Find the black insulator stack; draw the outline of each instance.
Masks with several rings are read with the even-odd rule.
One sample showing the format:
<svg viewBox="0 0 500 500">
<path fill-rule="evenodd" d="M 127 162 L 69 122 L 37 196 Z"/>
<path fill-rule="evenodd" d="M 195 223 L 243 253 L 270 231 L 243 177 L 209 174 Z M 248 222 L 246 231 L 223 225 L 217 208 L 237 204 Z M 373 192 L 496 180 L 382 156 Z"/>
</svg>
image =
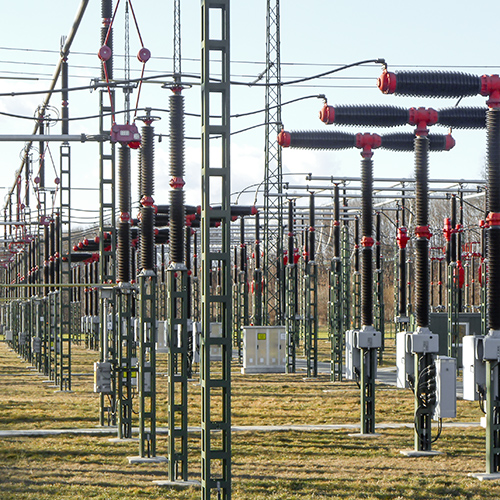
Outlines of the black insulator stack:
<svg viewBox="0 0 500 500">
<path fill-rule="evenodd" d="M 108 31 L 108 28 L 110 32 L 106 45 L 108 47 L 111 49 L 111 53 L 113 53 L 113 38 L 112 27 L 110 30 L 109 25 L 113 16 L 113 9 L 112 0 L 101 0 L 101 14 L 103 25 L 101 28 L 101 46 L 105 45 L 105 42 Z M 104 65 L 106 65 L 107 75 L 109 80 L 113 80 L 113 57 L 111 56 L 108 60 L 104 62 L 101 72 L 101 79 L 106 81 L 106 76 L 104 70 Z"/>
<path fill-rule="evenodd" d="M 394 151 L 405 152 L 414 152 L 414 145 L 415 133 L 394 133 L 392 134 L 387 134 L 381 135 L 381 148 Z M 439 152 L 440 151 L 445 151 L 449 149 L 448 144 L 448 136 L 439 134 L 428 134 L 429 142 L 429 151 Z"/>
<path fill-rule="evenodd" d="M 173 263 L 184 263 L 184 232 L 185 218 L 183 212 L 183 208 L 184 192 L 179 189 L 172 189 L 169 193 L 170 200 L 172 205 L 171 210 L 169 226 L 170 232 L 170 258 Z"/>
<path fill-rule="evenodd" d="M 142 138 L 141 143 L 141 181 L 143 193 L 141 200 L 141 227 L 140 246 L 141 250 L 140 261 L 140 269 L 153 270 L 154 266 L 155 248 L 154 222 L 155 216 L 153 204 L 154 184 L 154 129 L 149 125 L 142 127 L 141 134 Z"/>
<path fill-rule="evenodd" d="M 259 228 L 260 221 L 259 212 L 257 212 L 255 216 L 255 269 L 260 269 L 260 226 Z"/>
<path fill-rule="evenodd" d="M 305 131 L 295 131 L 290 133 L 290 147 L 298 149 L 327 150 L 335 150 L 348 149 L 355 146 L 355 135 L 350 133 L 335 131 L 313 131 L 309 132 Z"/>
<path fill-rule="evenodd" d="M 381 213 L 377 211 L 376 216 L 376 243 L 375 241 L 376 249 L 376 253 L 375 257 L 376 267 L 377 270 L 381 270 L 381 266 L 382 262 L 381 261 L 382 257 L 381 252 L 381 247 L 380 243 L 381 239 Z"/>
<path fill-rule="evenodd" d="M 48 267 L 50 254 L 49 241 L 49 226 L 44 224 L 44 283 L 45 285 L 49 284 L 49 265 Z M 44 295 L 48 295 L 48 288 L 44 286 Z"/>
<path fill-rule="evenodd" d="M 288 264 L 290 265 L 294 264 L 294 213 L 293 200 L 289 200 L 288 205 Z"/>
<path fill-rule="evenodd" d="M 241 217 L 240 220 L 240 269 L 241 271 L 245 271 L 246 267 L 246 263 L 245 234 L 245 230 L 244 217 Z"/>
<path fill-rule="evenodd" d="M 49 228 L 50 245 L 49 256 L 49 283 L 54 285 L 55 281 L 55 265 L 53 257 L 55 253 L 55 224 L 53 220 L 51 220 Z"/>
<path fill-rule="evenodd" d="M 415 310 L 416 324 L 418 327 L 429 328 L 429 271 L 428 248 L 428 239 L 423 233 L 423 229 L 418 229 L 417 236 L 415 243 L 415 296 L 416 306 Z M 429 141 L 427 137 L 418 135 L 415 139 L 415 185 L 416 207 L 416 225 L 420 228 L 424 228 L 428 226 L 428 153 Z"/>
<path fill-rule="evenodd" d="M 487 119 L 488 124 L 487 141 L 487 170 L 488 178 L 487 201 L 487 211 L 489 212 L 490 222 L 487 232 L 488 282 L 487 290 L 488 318 L 488 328 L 494 330 L 500 330 L 500 309 L 498 306 L 500 299 L 500 227 L 499 222 L 496 218 L 496 214 L 500 213 L 500 108 L 493 108 L 488 110 Z"/>
<path fill-rule="evenodd" d="M 315 259 L 315 204 L 314 193 L 310 193 L 309 202 L 310 200 L 309 209 L 310 214 L 309 217 L 309 221 L 310 225 L 309 230 L 309 258 L 312 263 Z"/>
<path fill-rule="evenodd" d="M 457 259 L 457 242 L 456 233 L 452 232 L 450 240 L 450 260 L 455 263 Z M 452 230 L 456 228 L 457 220 L 456 196 L 452 194 L 451 199 L 451 226 Z"/>
<path fill-rule="evenodd" d="M 355 272 L 358 272 L 360 268 L 359 267 L 359 218 L 355 216 L 354 225 L 354 243 L 355 247 L 354 252 L 354 266 Z"/>
<path fill-rule="evenodd" d="M 170 257 L 173 263 L 184 263 L 184 236 L 185 214 L 183 185 L 184 171 L 184 97 L 179 93 L 173 93 L 170 97 L 169 101 L 170 109 L 170 173 L 171 177 L 170 206 Z"/>
<path fill-rule="evenodd" d="M 334 106 L 334 123 L 339 124 L 357 126 L 370 126 L 391 127 L 404 125 L 408 123 L 408 110 L 400 107 L 392 106 L 360 105 L 355 105 L 351 106 Z"/>
<path fill-rule="evenodd" d="M 400 248 L 399 251 L 399 261 L 398 259 L 399 273 L 398 293 L 399 301 L 399 310 L 398 312 L 400 316 L 406 316 L 407 300 L 406 287 L 407 283 L 406 270 L 406 248 Z"/>
<path fill-rule="evenodd" d="M 446 108 L 438 111 L 439 117 L 438 124 L 443 126 L 461 129 L 482 129 L 486 128 L 486 117 L 488 108 L 484 107 L 474 107 L 468 108 L 455 107 L 451 108 Z"/>
<path fill-rule="evenodd" d="M 119 146 L 118 157 L 118 206 L 120 213 L 120 218 L 117 229 L 117 282 L 129 283 L 131 279 L 131 234 L 130 227 L 131 193 L 130 187 L 131 179 L 130 156 L 130 149 L 127 145 L 123 144 Z"/>
<path fill-rule="evenodd" d="M 487 199 L 487 204 L 486 208 L 487 212 L 500 213 L 500 108 L 489 109 L 487 115 L 487 174 L 488 178 Z"/>
<path fill-rule="evenodd" d="M 458 72 L 427 72 L 401 71 L 395 73 L 396 81 L 395 94 L 419 97 L 432 97 L 455 98 L 478 95 L 481 90 L 481 78 L 477 76 Z"/>
<path fill-rule="evenodd" d="M 361 203 L 362 201 L 361 222 L 362 237 L 361 266 L 361 322 L 362 326 L 371 326 L 373 323 L 373 283 L 372 246 L 373 242 L 372 237 L 372 201 L 373 179 L 373 162 L 371 158 L 362 158 L 361 165 Z"/>
</svg>

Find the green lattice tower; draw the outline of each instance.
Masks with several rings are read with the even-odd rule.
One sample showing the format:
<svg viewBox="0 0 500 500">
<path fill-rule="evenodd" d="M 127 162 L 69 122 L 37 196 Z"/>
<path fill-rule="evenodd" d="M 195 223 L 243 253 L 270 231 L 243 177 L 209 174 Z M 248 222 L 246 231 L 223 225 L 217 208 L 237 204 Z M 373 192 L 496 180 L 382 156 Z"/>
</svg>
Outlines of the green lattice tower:
<svg viewBox="0 0 500 500">
<path fill-rule="evenodd" d="M 140 335 L 138 357 L 139 368 L 138 373 L 139 407 L 139 457 L 156 457 L 156 300 L 157 280 L 155 272 L 151 270 L 143 269 L 138 277 L 139 289 L 139 327 Z"/>
<path fill-rule="evenodd" d="M 458 351 L 459 319 L 459 296 L 458 292 L 459 288 L 459 282 L 458 267 L 456 262 L 451 262 L 448 266 L 447 289 L 448 300 L 447 315 L 448 336 L 447 337 L 447 352 L 449 357 L 457 358 Z"/>
<path fill-rule="evenodd" d="M 115 144 L 102 141 L 99 146 L 99 280 L 101 284 L 116 283 L 116 272 L 114 262 L 116 251 L 116 232 L 115 228 L 116 214 L 116 195 L 115 191 L 116 179 Z M 111 361 L 115 364 L 115 344 L 113 336 L 114 328 L 108 328 L 107 314 L 102 294 L 99 296 L 99 336 L 100 362 Z M 100 425 L 110 424 L 115 425 L 116 392 L 115 375 L 113 371 L 112 392 L 108 395 L 100 393 Z M 110 105 L 105 105 L 105 101 L 110 99 L 107 91 L 100 91 L 100 106 L 99 129 L 101 135 L 109 135 L 110 131 L 105 122 L 114 108 Z M 115 294 L 107 300 L 107 305 L 112 312 L 116 311 L 115 302 Z M 114 102 L 114 93 L 111 93 L 111 98 Z M 103 346 L 106 339 L 109 346 Z M 109 398 L 107 405 L 105 397 Z M 104 358 L 106 352 L 108 359 Z M 105 235 L 109 235 L 107 241 Z"/>
<path fill-rule="evenodd" d="M 170 341 L 170 346 L 168 354 L 168 425 L 169 429 L 168 442 L 168 472 L 170 481 L 188 480 L 188 344 L 188 334 L 187 324 L 188 310 L 187 269 L 185 265 L 172 263 L 167 270 L 167 311 L 168 315 L 167 324 L 168 337 Z"/>
<path fill-rule="evenodd" d="M 330 373 L 331 381 L 342 381 L 343 375 L 343 332 L 342 309 L 342 284 L 341 261 L 340 257 L 334 257 L 331 262 L 331 266 L 329 276 L 329 306 L 328 310 L 329 320 L 329 332 L 331 352 L 331 368 Z"/>
<path fill-rule="evenodd" d="M 55 377 L 57 372 L 57 368 L 58 358 L 57 354 L 58 350 L 57 342 L 58 310 L 58 299 L 56 291 L 51 291 L 48 296 L 49 306 L 49 322 L 48 327 L 49 339 L 48 343 L 49 347 L 49 379 L 55 381 Z"/>
<path fill-rule="evenodd" d="M 116 371 L 117 393 L 117 437 L 120 439 L 128 439 L 132 438 L 133 395 L 132 390 L 132 358 L 135 353 L 132 319 L 134 292 L 132 286 L 128 283 L 120 283 L 117 292 L 118 322 L 117 323 L 117 364 Z"/>
<path fill-rule="evenodd" d="M 296 369 L 296 346 L 298 338 L 299 328 L 297 313 L 297 265 L 293 261 L 293 254 L 285 269 L 286 277 L 285 287 L 286 295 L 286 308 L 285 323 L 287 339 L 286 340 L 286 365 L 285 367 L 286 373 L 295 373 Z"/>
<path fill-rule="evenodd" d="M 280 0 L 267 0 L 266 19 L 266 55 L 265 120 L 265 163 L 264 196 L 264 300 L 265 307 L 264 318 L 265 324 L 282 325 L 284 309 L 283 302 L 284 296 L 283 292 L 284 272 L 282 263 L 283 247 L 283 212 L 282 151 L 276 140 L 277 135 L 281 128 L 281 73 L 280 40 Z"/>
<path fill-rule="evenodd" d="M 381 333 L 382 341 L 382 346 L 378 352 L 378 358 L 380 363 L 382 363 L 384 346 L 385 328 L 384 313 L 385 315 L 383 284 L 383 268 L 375 269 L 374 276 L 374 326 L 375 330 Z"/>
<path fill-rule="evenodd" d="M 342 308 L 343 330 L 348 329 L 351 322 L 351 275 L 350 248 L 348 226 L 346 221 L 341 230 L 341 274 L 342 278 L 341 280 Z M 344 343 L 343 332 L 342 334 L 342 351 Z"/>
<path fill-rule="evenodd" d="M 201 297 L 202 334 L 201 345 L 202 428 L 201 477 L 202 500 L 214 499 L 231 500 L 231 366 L 232 348 L 231 328 L 230 223 L 230 87 L 229 0 L 202 0 L 202 77 L 201 81 L 202 101 L 202 174 L 201 253 L 202 257 L 201 276 Z M 214 303 L 220 304 L 222 331 L 221 337 L 211 337 L 210 332 L 210 314 Z M 210 288 L 211 268 L 217 262 L 221 270 L 219 294 L 215 296 Z M 210 360 L 210 349 L 219 345 L 222 353 L 221 372 L 214 373 Z M 220 245 L 215 245 L 210 230 L 212 219 L 220 219 Z M 210 152 L 211 148 L 220 144 L 222 154 L 218 155 L 218 163 Z M 214 186 L 221 189 L 217 195 L 212 191 Z M 210 209 L 211 205 L 218 205 L 220 200 L 220 208 Z M 211 20 L 216 23 L 211 30 Z M 214 60 L 218 62 L 215 69 L 213 65 Z M 211 72 L 217 70 L 217 76 Z"/>
<path fill-rule="evenodd" d="M 72 282 L 71 257 L 72 246 L 71 241 L 71 151 L 68 143 L 63 143 L 60 148 L 60 216 L 59 244 L 60 252 L 58 269 L 59 273 L 58 282 L 62 285 L 58 294 L 59 321 L 58 325 L 59 353 L 59 374 L 58 379 L 60 390 L 71 391 L 71 342 L 72 338 L 71 321 L 71 298 L 72 290 L 69 286 Z"/>
<path fill-rule="evenodd" d="M 305 279 L 306 306 L 305 309 L 305 340 L 306 364 L 307 377 L 317 377 L 318 360 L 317 356 L 318 352 L 317 310 L 317 267 L 315 263 L 311 261 L 307 264 Z"/>
</svg>

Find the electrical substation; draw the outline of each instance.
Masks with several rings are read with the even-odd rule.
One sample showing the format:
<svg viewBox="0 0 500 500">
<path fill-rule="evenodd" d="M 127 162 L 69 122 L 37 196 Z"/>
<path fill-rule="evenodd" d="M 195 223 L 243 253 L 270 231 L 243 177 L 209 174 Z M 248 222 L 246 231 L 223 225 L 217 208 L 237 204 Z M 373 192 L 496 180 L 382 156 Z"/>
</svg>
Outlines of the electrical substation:
<svg viewBox="0 0 500 500">
<path fill-rule="evenodd" d="M 338 67 L 327 74 L 359 66 L 378 71 L 373 83 L 387 103 L 335 105 L 328 94 L 316 95 L 317 130 L 299 130 L 299 119 L 283 121 L 279 0 L 266 0 L 266 69 L 248 87 L 261 90 L 265 132 L 263 179 L 235 195 L 230 187 L 236 167 L 231 160 L 231 92 L 236 84 L 230 72 L 230 0 L 201 0 L 201 69 L 198 81 L 181 69 L 181 0 L 171 1 L 174 14 L 172 72 L 157 77 L 168 100 L 167 111 L 148 101 L 145 87 L 156 80 L 146 68 L 158 56 L 146 47 L 155 33 L 141 32 L 141 3 L 130 0 L 82 0 L 68 36 L 62 42 L 54 76 L 34 117 L 32 134 L 10 135 L 3 130 L 0 141 L 25 143 L 0 219 L 3 230 L 0 252 L 0 329 L 4 361 L 22 363 L 23 369 L 15 374 L 34 387 L 41 381 L 77 407 L 80 396 L 91 402 L 93 413 L 63 432 L 85 434 L 89 417 L 95 428 L 84 439 L 107 435 L 106 448 L 115 461 L 147 476 L 159 499 L 189 487 L 196 499 L 239 499 L 256 463 L 267 461 L 266 451 L 240 450 L 239 433 L 266 433 L 284 440 L 277 454 L 300 453 L 301 433 L 319 433 L 323 448 L 343 457 L 359 447 L 367 461 L 382 448 L 390 449 L 390 468 L 421 471 L 422 463 L 438 463 L 443 477 L 448 459 L 468 460 L 462 426 L 475 428 L 473 447 L 480 448 L 484 470 L 461 470 L 471 485 L 485 485 L 484 479 L 500 479 L 500 307 L 500 187 L 500 77 L 452 71 L 392 70 L 391 62 L 380 57 Z M 95 58 L 102 74 L 91 84 L 98 127 L 94 133 L 70 134 L 74 86 L 70 80 L 71 49 L 87 10 L 101 8 L 100 40 L 95 39 Z M 465 146 L 453 136 L 455 131 L 484 133 L 486 177 L 456 178 L 429 174 L 434 162 Z M 98 192 L 97 218 L 93 224 L 77 224 L 72 144 L 93 147 L 91 161 L 99 171 L 92 188 Z M 340 151 L 349 156 L 351 176 L 317 173 L 313 162 L 301 182 L 286 180 L 282 156 L 323 152 L 332 157 Z M 195 92 L 201 95 L 198 171 L 186 171 L 185 155 L 187 104 Z M 412 176 L 380 176 L 378 156 L 396 153 L 414 167 Z M 356 422 L 337 421 L 327 409 L 347 402 Z M 168 155 L 168 186 L 158 186 L 158 150 Z M 186 201 L 186 184 L 196 176 L 200 185 L 198 202 Z M 285 413 L 313 393 L 315 405 L 303 404 L 295 421 Z M 301 499 L 321 495 L 308 491 L 308 475 L 304 472 Z M 482 106 L 468 106 L 460 100 L 476 95 L 485 100 Z M 117 24 L 125 20 L 125 41 L 112 37 Z M 393 444 L 378 445 L 390 431 L 399 433 Z M 267 490 L 265 467 L 259 473 L 261 493 Z M 253 453 L 262 453 L 242 471 L 242 462 Z M 415 99 L 414 107 L 399 104 L 397 98 Z M 367 498 L 406 498 L 401 477 L 400 495 Z M 22 416 L 0 431 L 15 431 Z M 129 56 L 132 44 L 138 45 L 136 58 Z M 56 176 L 53 187 L 48 178 L 52 166 Z M 312 476 L 313 463 L 301 458 Z M 0 374 L 10 376 L 10 364 Z M 132 78 L 131 65 L 141 76 Z M 15 91 L 0 97 L 15 98 Z"/>
</svg>

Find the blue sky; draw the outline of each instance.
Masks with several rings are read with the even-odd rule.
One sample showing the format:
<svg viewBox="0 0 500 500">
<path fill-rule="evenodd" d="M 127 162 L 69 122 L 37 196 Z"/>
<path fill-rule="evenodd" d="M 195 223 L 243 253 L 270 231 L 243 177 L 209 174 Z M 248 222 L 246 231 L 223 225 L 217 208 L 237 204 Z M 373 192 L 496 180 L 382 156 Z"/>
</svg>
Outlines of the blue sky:
<svg viewBox="0 0 500 500">
<path fill-rule="evenodd" d="M 385 58 L 391 70 L 405 69 L 456 70 L 478 75 L 499 73 L 497 32 L 490 20 L 498 17 L 500 3 L 487 0 L 476 6 L 462 0 L 435 2 L 431 5 L 413 2 L 395 2 L 389 4 L 367 1 L 281 0 L 281 50 L 283 80 L 314 75 L 345 64 L 372 58 Z M 9 5 L 9 22 L 4 21 L 0 37 L 0 92 L 46 89 L 56 65 L 61 37 L 70 31 L 80 0 L 20 0 Z M 368 65 L 336 74 L 334 78 L 314 80 L 305 85 L 283 87 L 282 102 L 309 95 L 326 94 L 329 104 L 383 104 L 407 107 L 428 106 L 438 109 L 455 105 L 451 100 L 419 100 L 382 95 L 375 85 L 381 66 Z M 232 0 L 231 5 L 232 80 L 250 81 L 265 69 L 265 0 Z M 172 71 L 173 3 L 154 0 L 134 0 L 133 4 L 143 39 L 152 56 L 146 67 L 148 75 Z M 431 155 L 430 177 L 479 178 L 484 167 L 485 135 L 483 131 L 454 131 L 457 146 L 451 152 Z M 284 177 L 293 184 L 304 183 L 304 172 L 319 175 L 356 175 L 359 171 L 359 151 L 311 152 L 287 150 L 283 156 Z M 85 85 L 100 74 L 98 57 L 100 21 L 100 0 L 91 0 L 70 55 L 70 86 Z M 232 139 L 232 190 L 236 193 L 264 179 L 264 127 L 236 135 Z M 187 73 L 200 74 L 200 0 L 182 0 L 182 70 Z M 98 188 L 98 149 L 96 144 L 72 144 L 73 182 L 75 186 Z M 322 130 L 326 127 L 317 119 L 322 102 L 316 98 L 284 106 L 282 116 L 286 130 Z M 413 155 L 379 151 L 374 156 L 375 176 L 412 176 Z M 186 145 L 186 202 L 200 204 L 200 149 L 198 140 L 187 140 Z M 23 143 L 2 143 L 0 147 L 1 205 L 7 188 L 13 185 Z M 245 86 L 232 89 L 231 114 L 263 109 L 264 104 L 263 88 Z M 166 204 L 168 189 L 168 139 L 156 144 L 156 202 Z M 98 93 L 85 90 L 70 94 L 70 117 L 87 116 L 98 112 Z M 31 117 L 43 96 L 0 97 L 0 111 Z M 169 92 L 152 83 L 143 87 L 139 106 L 167 108 Z M 0 134 L 30 134 L 34 125 L 31 121 L 0 116 Z M 122 0 L 115 23 L 115 54 L 124 54 L 123 26 L 124 4 Z M 97 207 L 97 190 L 73 195 L 74 208 Z M 131 25 L 130 47 L 132 76 L 137 76 L 141 66 L 134 57 L 140 47 L 135 27 Z M 199 113 L 200 93 L 199 86 L 184 91 L 187 112 Z M 263 123 L 264 113 L 245 118 L 235 118 L 232 122 L 232 131 Z M 97 133 L 96 120 L 71 122 L 70 133 Z M 186 136 L 200 136 L 200 118 L 186 116 Z M 168 114 L 158 113 L 162 119 L 154 124 L 157 133 L 168 133 Z M 462 100 L 462 106 L 485 106 L 485 99 L 479 96 Z M 115 78 L 122 78 L 123 58 L 115 59 Z M 239 203 L 253 203 L 255 192 L 252 187 Z M 59 147 L 53 142 L 51 149 L 56 167 Z M 117 108 L 123 109 L 123 97 L 117 93 Z M 56 95 L 50 103 L 59 108 L 61 99 Z M 54 126 L 50 133 L 60 134 L 60 126 Z M 34 81 L 14 79 L 21 77 L 40 78 Z M 367 132 L 363 129 L 350 128 L 349 132 Z M 444 128 L 436 127 L 434 132 L 447 132 Z M 410 125 L 400 130 L 411 131 Z"/>
</svg>

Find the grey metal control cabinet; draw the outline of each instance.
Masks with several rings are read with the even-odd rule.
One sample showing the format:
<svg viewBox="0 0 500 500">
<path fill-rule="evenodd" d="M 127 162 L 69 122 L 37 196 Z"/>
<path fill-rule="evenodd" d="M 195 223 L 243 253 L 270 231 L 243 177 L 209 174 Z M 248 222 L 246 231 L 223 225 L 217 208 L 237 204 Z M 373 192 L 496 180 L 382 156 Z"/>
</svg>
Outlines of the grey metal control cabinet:
<svg viewBox="0 0 500 500">
<path fill-rule="evenodd" d="M 284 326 L 245 326 L 243 329 L 243 366 L 241 370 L 242 374 L 255 373 L 284 373 L 286 365 L 286 331 Z"/>
</svg>

